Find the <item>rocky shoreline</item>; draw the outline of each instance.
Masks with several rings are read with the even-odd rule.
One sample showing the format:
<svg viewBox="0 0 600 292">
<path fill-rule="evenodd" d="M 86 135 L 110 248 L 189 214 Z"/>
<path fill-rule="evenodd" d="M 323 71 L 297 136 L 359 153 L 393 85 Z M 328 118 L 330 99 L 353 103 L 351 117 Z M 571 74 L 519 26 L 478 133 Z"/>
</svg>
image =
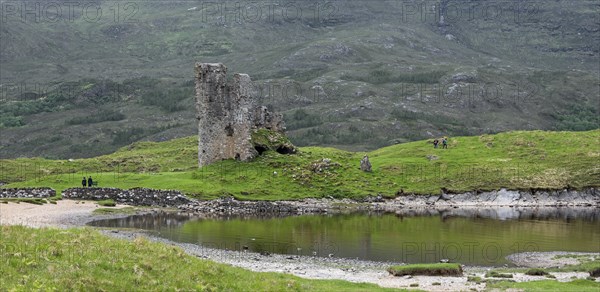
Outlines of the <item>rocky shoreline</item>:
<svg viewBox="0 0 600 292">
<path fill-rule="evenodd" d="M 478 210 L 484 214 L 486 209 L 507 210 L 553 207 L 586 208 L 600 208 L 600 191 L 597 187 L 580 190 L 509 190 L 505 189 L 481 192 L 475 191 L 456 194 L 446 193 L 439 195 L 427 195 L 401 194 L 395 198 L 368 197 L 361 200 L 325 198 L 317 199 L 312 198 L 294 201 L 241 201 L 231 197 L 227 197 L 205 201 L 188 198 L 181 192 L 174 190 L 157 190 L 145 188 L 135 188 L 127 190 L 115 188 L 71 188 L 63 191 L 61 196 L 65 199 L 97 201 L 111 199 L 120 204 L 136 206 L 173 207 L 185 212 L 206 216 L 286 216 L 306 214 L 321 214 L 365 212 L 395 213 L 401 215 L 417 215 L 472 212 L 468 210 Z M 0 198 L 45 198 L 54 196 L 56 192 L 49 188 L 24 188 L 22 189 L 0 189 Z M 510 219 L 516 216 L 513 211 L 501 211 L 496 217 L 509 216 Z"/>
<path fill-rule="evenodd" d="M 592 187 L 581 191 L 571 190 L 550 191 L 546 190 L 514 191 L 503 189 L 497 191 L 481 192 L 470 192 L 458 194 L 424 195 L 402 195 L 392 199 L 386 199 L 380 196 L 376 197 L 369 197 L 361 201 L 328 198 L 318 199 L 307 199 L 296 201 L 240 201 L 230 197 L 207 201 L 193 200 L 185 204 L 177 206 L 178 209 L 192 213 L 201 214 L 250 216 L 255 215 L 277 215 L 282 216 L 308 214 L 340 213 L 361 211 L 366 212 L 393 212 L 399 214 L 410 214 L 428 212 L 446 212 L 453 209 L 510 208 L 572 207 L 587 208 L 600 208 L 600 190 Z"/>
</svg>

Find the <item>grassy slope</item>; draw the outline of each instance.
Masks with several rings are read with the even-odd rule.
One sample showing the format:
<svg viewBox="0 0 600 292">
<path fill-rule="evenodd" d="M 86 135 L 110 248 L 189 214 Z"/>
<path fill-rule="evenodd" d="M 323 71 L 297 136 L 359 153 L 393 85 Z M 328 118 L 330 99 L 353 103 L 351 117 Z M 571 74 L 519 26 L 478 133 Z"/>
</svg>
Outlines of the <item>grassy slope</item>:
<svg viewBox="0 0 600 292">
<path fill-rule="evenodd" d="M 34 229 L 17 226 L 1 226 L 0 245 L 0 287 L 10 290 L 83 291 L 147 291 L 151 290 L 220 291 L 369 291 L 387 290 L 371 284 L 359 284 L 335 280 L 309 280 L 279 273 L 257 273 L 206 260 L 201 260 L 186 254 L 179 248 L 157 243 L 152 243 L 142 238 L 131 241 L 112 239 L 89 229 Z"/>
<path fill-rule="evenodd" d="M 48 186 L 59 190 L 78 186 L 82 176 L 91 175 L 102 187 L 176 189 L 201 198 L 212 198 L 229 194 L 241 199 L 260 200 L 294 199 L 331 196 L 356 198 L 380 193 L 385 196 L 394 196 L 399 191 L 406 193 L 439 193 L 442 187 L 452 191 L 487 190 L 505 188 L 513 189 L 583 187 L 600 186 L 599 166 L 595 163 L 600 155 L 598 145 L 600 130 L 583 132 L 547 132 L 541 131 L 511 132 L 494 135 L 449 138 L 449 149 L 434 149 L 428 141 L 419 141 L 387 147 L 368 153 L 374 168 L 372 174 L 359 171 L 359 161 L 364 153 L 355 153 L 329 148 L 309 147 L 301 148 L 300 154 L 288 156 L 270 152 L 250 162 L 223 161 L 198 170 L 196 166 L 196 137 L 191 137 L 159 143 L 148 142 L 136 143 L 109 155 L 73 161 L 34 159 L 0 160 L 1 180 L 12 182 L 4 187 Z M 311 170 L 311 165 L 327 157 L 337 164 L 317 174 Z M 436 155 L 437 159 L 429 161 L 427 155 Z"/>
</svg>

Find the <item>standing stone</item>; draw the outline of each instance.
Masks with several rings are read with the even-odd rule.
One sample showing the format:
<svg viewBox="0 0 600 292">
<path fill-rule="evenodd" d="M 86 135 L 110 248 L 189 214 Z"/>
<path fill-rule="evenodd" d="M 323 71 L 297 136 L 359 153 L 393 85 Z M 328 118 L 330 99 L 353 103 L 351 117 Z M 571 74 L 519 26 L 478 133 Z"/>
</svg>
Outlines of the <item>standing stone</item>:
<svg viewBox="0 0 600 292">
<path fill-rule="evenodd" d="M 368 157 L 366 154 L 361 160 L 360 163 L 360 169 L 363 171 L 367 172 L 371 172 L 372 171 L 372 167 Z"/>
<path fill-rule="evenodd" d="M 250 160 L 259 154 L 253 146 L 251 136 L 254 129 L 265 128 L 277 132 L 283 133 L 285 128 L 282 116 L 268 111 L 266 107 L 257 106 L 258 95 L 248 74 L 234 74 L 232 82 L 227 83 L 227 69 L 222 63 L 196 63 L 195 67 L 196 79 L 196 108 L 198 124 L 198 162 L 200 167 L 225 159 L 235 159 L 243 161 Z"/>
</svg>

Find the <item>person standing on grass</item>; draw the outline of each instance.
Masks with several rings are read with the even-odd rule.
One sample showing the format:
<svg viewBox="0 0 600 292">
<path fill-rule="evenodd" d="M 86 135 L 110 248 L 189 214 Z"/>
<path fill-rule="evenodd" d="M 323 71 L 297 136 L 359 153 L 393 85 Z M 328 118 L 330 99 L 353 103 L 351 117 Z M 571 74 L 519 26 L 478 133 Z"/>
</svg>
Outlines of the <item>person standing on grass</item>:
<svg viewBox="0 0 600 292">
<path fill-rule="evenodd" d="M 439 140 L 436 138 L 433 142 L 434 148 L 438 148 Z"/>
<path fill-rule="evenodd" d="M 447 139 L 445 136 L 442 141 L 443 149 L 447 149 Z"/>
<path fill-rule="evenodd" d="M 88 187 L 92 187 L 93 185 L 93 180 L 91 176 L 88 178 Z"/>
<path fill-rule="evenodd" d="M 85 177 L 83 177 L 82 182 L 81 180 L 82 186 L 84 189 L 86 186 L 87 181 Z"/>
</svg>

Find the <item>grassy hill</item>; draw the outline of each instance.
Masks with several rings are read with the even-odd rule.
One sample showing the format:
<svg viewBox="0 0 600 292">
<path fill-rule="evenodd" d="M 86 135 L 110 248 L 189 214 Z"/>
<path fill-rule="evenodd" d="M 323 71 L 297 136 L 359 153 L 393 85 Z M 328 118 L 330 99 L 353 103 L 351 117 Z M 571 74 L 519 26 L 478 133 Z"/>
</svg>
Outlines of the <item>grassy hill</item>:
<svg viewBox="0 0 600 292">
<path fill-rule="evenodd" d="M 99 0 L 91 2 L 105 12 L 97 19 L 76 9 L 71 18 L 66 13 L 69 1 L 52 1 L 56 5 L 64 5 L 62 15 L 54 15 L 55 9 L 44 10 L 39 21 L 19 16 L 24 2 L 14 1 L 0 6 L 5 17 L 0 25 L 0 124 L 0 157 L 80 158 L 108 154 L 135 141 L 164 141 L 196 134 L 193 104 L 193 65 L 195 61 L 225 63 L 231 72 L 246 72 L 255 80 L 264 104 L 284 113 L 292 141 L 301 146 L 331 146 L 348 150 L 368 151 L 397 143 L 425 139 L 440 135 L 477 135 L 516 130 L 590 130 L 598 128 L 598 109 L 599 5 L 594 0 L 562 1 L 511 1 L 506 5 L 491 1 L 357 1 L 288 1 L 303 12 L 294 14 L 291 7 L 268 7 L 266 2 L 220 1 L 225 8 L 220 10 L 212 4 L 192 1 L 146 1 L 126 3 Z M 435 9 L 433 15 L 420 10 Z"/>
<path fill-rule="evenodd" d="M 522 131 L 467 137 L 449 137 L 449 149 L 434 149 L 429 139 L 386 147 L 367 153 L 319 147 L 302 147 L 297 155 L 283 155 L 270 151 L 250 162 L 224 161 L 197 169 L 197 140 L 194 136 L 165 142 L 138 142 L 122 148 L 113 154 L 86 159 L 66 160 L 50 160 L 39 158 L 23 158 L 11 160 L 0 160 L 0 180 L 10 183 L 3 187 L 48 186 L 58 190 L 79 186 L 82 177 L 91 175 L 102 187 L 176 189 L 198 198 L 208 199 L 230 194 L 240 199 L 255 200 L 299 199 L 309 197 L 359 198 L 380 194 L 390 198 L 402 193 L 432 194 L 439 193 L 442 188 L 457 192 L 475 190 L 544 188 L 548 189 L 600 187 L 600 168 L 597 163 L 600 152 L 598 145 L 600 130 L 583 132 Z M 364 154 L 368 154 L 373 165 L 373 173 L 359 171 L 359 162 Z"/>
</svg>

